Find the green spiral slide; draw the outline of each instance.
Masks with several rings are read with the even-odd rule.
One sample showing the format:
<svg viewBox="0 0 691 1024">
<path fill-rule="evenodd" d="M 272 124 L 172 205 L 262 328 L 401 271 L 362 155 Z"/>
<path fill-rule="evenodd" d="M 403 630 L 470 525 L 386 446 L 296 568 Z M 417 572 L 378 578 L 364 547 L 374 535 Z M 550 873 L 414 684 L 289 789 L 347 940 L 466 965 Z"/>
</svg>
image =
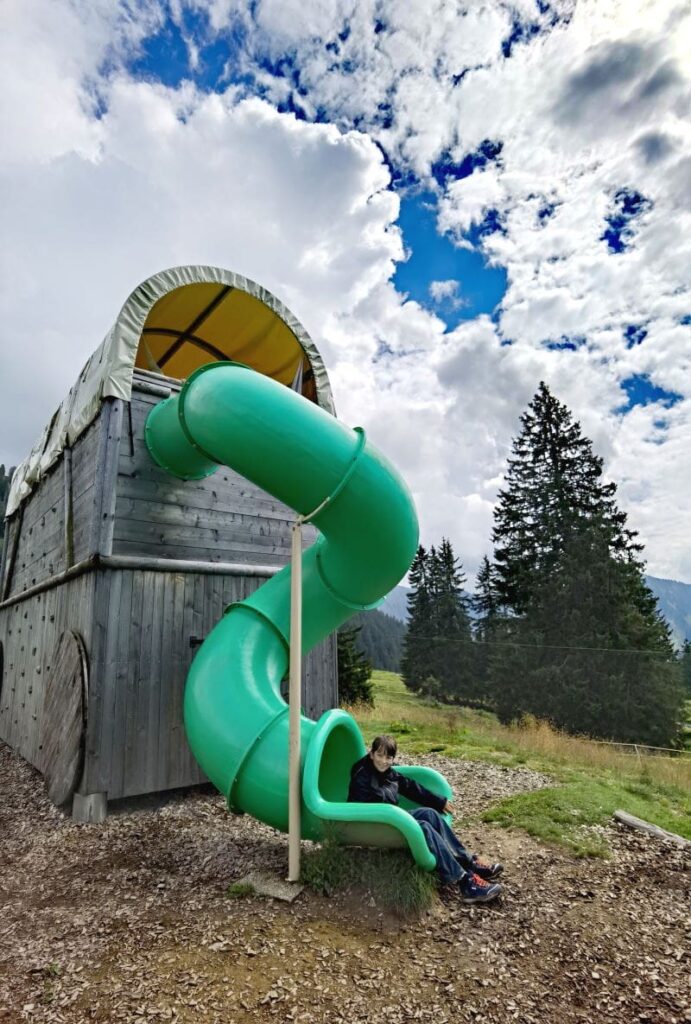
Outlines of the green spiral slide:
<svg viewBox="0 0 691 1024">
<path fill-rule="evenodd" d="M 352 430 L 295 392 L 240 363 L 224 362 L 204 366 L 189 377 L 179 394 L 163 401 L 150 412 L 144 434 L 153 459 L 171 474 L 184 479 L 199 479 L 227 465 L 305 517 L 323 505 L 312 520 L 321 532 L 318 540 L 303 553 L 303 651 L 308 650 L 358 611 L 376 606 L 408 570 L 418 544 L 418 525 L 412 497 L 396 471 L 366 439 L 362 429 Z M 191 666 L 185 689 L 184 716 L 189 745 L 204 772 L 225 797 L 232 810 L 246 812 L 279 829 L 288 830 L 288 706 L 279 692 L 289 659 L 290 569 L 288 565 L 247 599 L 231 607 L 202 644 Z M 366 752 L 363 738 L 353 718 L 341 709 L 324 712 L 318 722 L 301 717 L 302 837 L 317 840 L 332 830 L 343 843 L 380 846 L 408 845 L 416 863 L 429 871 L 436 866 L 417 821 L 401 806 L 347 803 L 350 766 Z M 412 767 L 400 769 L 439 795 L 452 796 L 447 780 L 429 768 Z"/>
</svg>

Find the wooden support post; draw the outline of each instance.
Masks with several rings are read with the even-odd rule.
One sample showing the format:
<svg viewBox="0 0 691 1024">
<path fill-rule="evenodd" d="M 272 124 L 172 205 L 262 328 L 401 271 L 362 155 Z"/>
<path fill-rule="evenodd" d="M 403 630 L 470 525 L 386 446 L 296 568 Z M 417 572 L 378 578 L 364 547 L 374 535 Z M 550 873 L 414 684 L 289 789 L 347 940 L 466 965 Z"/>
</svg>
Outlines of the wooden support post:
<svg viewBox="0 0 691 1024">
<path fill-rule="evenodd" d="M 300 736 L 301 686 L 302 661 L 301 656 L 302 634 L 302 522 L 299 516 L 292 528 L 291 579 L 290 657 L 289 694 L 289 859 L 288 882 L 298 882 L 300 878 L 301 803 Z"/>
</svg>

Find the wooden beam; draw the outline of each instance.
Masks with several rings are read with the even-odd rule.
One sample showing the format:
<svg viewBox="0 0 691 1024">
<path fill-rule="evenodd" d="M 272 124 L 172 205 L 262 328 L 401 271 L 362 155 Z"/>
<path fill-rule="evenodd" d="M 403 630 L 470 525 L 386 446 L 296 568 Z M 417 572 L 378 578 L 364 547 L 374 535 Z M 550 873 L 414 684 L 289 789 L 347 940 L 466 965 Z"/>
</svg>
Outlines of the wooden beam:
<svg viewBox="0 0 691 1024">
<path fill-rule="evenodd" d="M 691 842 L 678 834 L 672 833 L 642 819 L 636 817 L 622 810 L 616 810 L 613 816 L 616 820 L 633 829 L 638 830 L 662 840 L 669 841 L 682 848 L 691 847 Z"/>
<path fill-rule="evenodd" d="M 284 566 L 253 565 L 255 564 L 203 561 L 121 555 L 103 556 L 99 561 L 102 567 L 116 569 L 137 569 L 153 571 L 180 573 L 194 573 L 268 578 L 278 573 Z"/>
</svg>

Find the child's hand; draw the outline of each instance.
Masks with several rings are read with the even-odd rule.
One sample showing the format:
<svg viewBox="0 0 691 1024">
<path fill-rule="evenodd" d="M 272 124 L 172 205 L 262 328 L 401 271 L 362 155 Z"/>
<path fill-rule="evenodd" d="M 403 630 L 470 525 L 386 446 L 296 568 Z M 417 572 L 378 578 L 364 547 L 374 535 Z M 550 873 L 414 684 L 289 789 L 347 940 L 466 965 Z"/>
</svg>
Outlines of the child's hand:
<svg viewBox="0 0 691 1024">
<path fill-rule="evenodd" d="M 448 813 L 453 815 L 455 810 L 454 806 L 451 800 L 447 799 L 446 803 L 443 809 L 443 813 Z"/>
</svg>

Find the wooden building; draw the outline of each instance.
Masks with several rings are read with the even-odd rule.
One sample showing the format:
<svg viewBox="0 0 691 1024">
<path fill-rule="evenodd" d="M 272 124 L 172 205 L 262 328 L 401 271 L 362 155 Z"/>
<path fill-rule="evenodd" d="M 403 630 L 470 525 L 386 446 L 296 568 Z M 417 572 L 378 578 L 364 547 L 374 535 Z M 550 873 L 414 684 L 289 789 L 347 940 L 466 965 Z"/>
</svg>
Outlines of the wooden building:
<svg viewBox="0 0 691 1024">
<path fill-rule="evenodd" d="M 107 800 L 190 785 L 205 780 L 186 743 L 182 718 L 183 684 L 196 649 L 230 603 L 243 598 L 289 561 L 293 512 L 224 466 L 206 480 L 177 481 L 153 463 L 142 437 L 147 413 L 199 366 L 217 360 L 236 359 L 278 380 L 334 413 L 328 377 L 317 349 L 291 313 L 266 290 L 236 274 L 210 267 L 181 267 L 155 275 L 135 290 L 27 459 L 16 470 L 8 502 L 0 577 L 0 737 L 43 773 L 51 800 L 59 805 L 73 798 L 73 814 L 84 819 L 103 816 Z M 308 655 L 303 682 L 304 713 L 314 718 L 337 703 L 336 646 L 333 636 Z"/>
</svg>

